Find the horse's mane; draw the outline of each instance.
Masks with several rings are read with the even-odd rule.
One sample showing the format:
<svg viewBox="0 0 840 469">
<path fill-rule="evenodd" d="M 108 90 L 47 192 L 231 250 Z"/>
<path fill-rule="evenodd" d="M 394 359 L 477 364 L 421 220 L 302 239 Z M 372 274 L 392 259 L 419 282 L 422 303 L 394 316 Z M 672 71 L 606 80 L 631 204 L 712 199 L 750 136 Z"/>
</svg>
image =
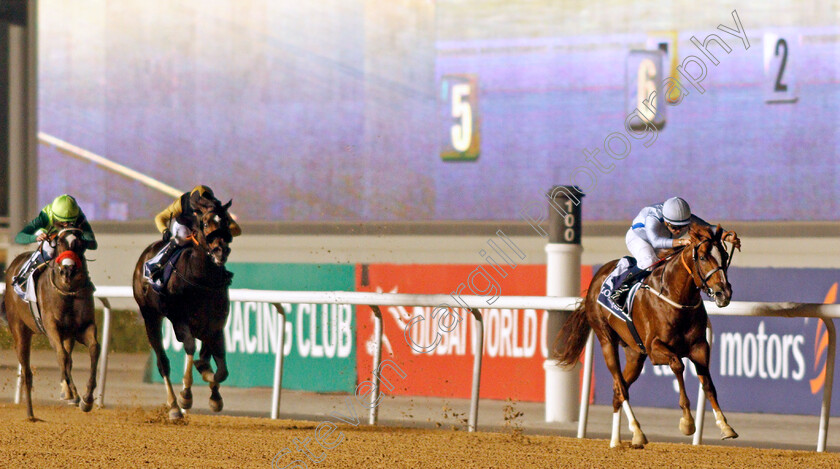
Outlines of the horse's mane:
<svg viewBox="0 0 840 469">
<path fill-rule="evenodd" d="M 691 238 L 693 243 L 705 239 L 718 240 L 723 230 L 718 225 L 716 232 L 713 232 L 711 227 L 705 224 L 691 223 L 689 229 L 689 235 Z"/>
</svg>

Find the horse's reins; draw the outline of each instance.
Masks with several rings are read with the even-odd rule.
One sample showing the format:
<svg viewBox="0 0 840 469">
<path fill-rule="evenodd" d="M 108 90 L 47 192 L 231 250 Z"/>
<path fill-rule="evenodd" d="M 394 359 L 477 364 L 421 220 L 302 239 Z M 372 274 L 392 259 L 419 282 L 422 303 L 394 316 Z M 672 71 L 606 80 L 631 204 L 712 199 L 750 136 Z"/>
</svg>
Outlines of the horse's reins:
<svg viewBox="0 0 840 469">
<path fill-rule="evenodd" d="M 78 297 L 89 290 L 95 288 L 89 277 L 83 286 L 76 290 L 67 290 L 63 289 L 55 282 L 54 271 L 51 271 L 49 277 L 51 284 L 61 296 L 67 296 Z M 55 236 L 57 238 L 61 237 L 63 233 L 68 231 L 79 232 L 83 232 L 83 230 L 76 228 L 64 228 L 58 232 Z M 66 256 L 69 257 L 75 257 L 72 262 L 79 264 L 81 267 L 81 259 L 75 252 L 73 256 Z M 62 260 L 64 254 L 57 256 L 54 260 L 56 263 Z"/>
<path fill-rule="evenodd" d="M 724 266 L 719 266 L 708 273 L 704 276 L 699 268 L 697 254 L 700 245 L 708 241 L 713 241 L 710 239 L 705 239 L 695 245 L 692 250 L 692 260 L 694 261 L 698 276 L 701 280 L 702 286 L 706 291 L 712 291 L 707 282 L 716 272 L 722 270 L 725 274 L 731 262 L 735 247 L 734 242 L 731 248 Z M 682 305 L 666 297 L 661 291 L 657 291 L 647 284 L 642 284 L 640 288 L 648 290 L 656 294 L 658 298 L 677 308 L 684 309 L 693 309 L 699 307 L 702 303 L 702 296 L 696 305 Z M 688 266 L 684 254 L 686 250 L 684 246 L 683 248 L 658 261 L 655 265 L 668 259 L 678 254 L 682 265 L 693 279 L 695 274 Z M 664 268 L 662 274 L 664 284 Z"/>
<path fill-rule="evenodd" d="M 207 286 L 195 283 L 191 281 L 178 271 L 176 267 L 172 262 L 172 257 L 167 262 L 171 267 L 176 276 L 191 286 L 209 291 L 215 291 L 222 287 L 227 286 L 226 281 L 217 285 Z M 186 238 L 192 241 L 196 248 L 200 248 L 201 246 L 196 236 L 193 234 Z M 211 257 L 211 252 L 205 249 L 204 254 Z M 207 235 L 205 235 L 206 240 Z"/>
</svg>

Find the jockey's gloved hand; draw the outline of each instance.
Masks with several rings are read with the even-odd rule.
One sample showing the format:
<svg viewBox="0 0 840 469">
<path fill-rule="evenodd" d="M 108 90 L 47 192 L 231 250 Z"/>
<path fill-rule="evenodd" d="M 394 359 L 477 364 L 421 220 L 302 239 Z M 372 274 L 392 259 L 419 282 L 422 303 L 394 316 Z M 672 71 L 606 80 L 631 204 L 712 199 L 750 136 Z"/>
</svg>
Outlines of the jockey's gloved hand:
<svg viewBox="0 0 840 469">
<path fill-rule="evenodd" d="M 164 242 L 168 242 L 171 239 L 172 235 L 171 231 L 169 229 L 165 229 L 162 234 L 162 239 Z"/>
</svg>

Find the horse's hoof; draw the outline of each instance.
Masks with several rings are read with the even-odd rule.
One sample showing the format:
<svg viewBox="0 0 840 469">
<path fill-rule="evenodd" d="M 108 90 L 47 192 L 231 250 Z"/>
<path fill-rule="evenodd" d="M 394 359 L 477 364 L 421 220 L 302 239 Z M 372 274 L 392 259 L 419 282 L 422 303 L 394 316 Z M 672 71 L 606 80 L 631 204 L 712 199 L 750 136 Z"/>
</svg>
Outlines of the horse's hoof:
<svg viewBox="0 0 840 469">
<path fill-rule="evenodd" d="M 728 425 L 722 429 L 721 430 L 721 438 L 722 440 L 729 439 L 733 439 L 738 438 L 739 435 L 729 426 Z"/>
<path fill-rule="evenodd" d="M 187 410 L 192 408 L 193 402 L 191 389 L 183 389 L 179 394 L 177 398 L 178 406 L 182 409 Z"/>
<path fill-rule="evenodd" d="M 71 406 L 78 406 L 81 400 L 77 395 L 77 397 L 70 399 L 64 399 L 63 401 L 66 405 Z"/>
<path fill-rule="evenodd" d="M 80 401 L 79 405 L 80 409 L 84 412 L 88 412 L 92 409 L 94 400 L 92 398 L 89 403 L 83 400 Z"/>
<path fill-rule="evenodd" d="M 176 407 L 169 409 L 168 417 L 170 421 L 179 421 L 183 419 L 183 415 L 180 409 Z"/>
<path fill-rule="evenodd" d="M 631 447 L 635 449 L 642 449 L 648 442 L 648 441 L 644 433 L 640 432 L 636 434 L 635 433 L 631 443 Z"/>
<path fill-rule="evenodd" d="M 207 383 L 212 383 L 214 380 L 214 373 L 210 370 L 206 370 L 201 373 L 201 375 L 202 379 Z"/>
<path fill-rule="evenodd" d="M 616 448 L 620 448 L 621 446 L 620 440 L 619 442 L 612 442 L 611 440 L 610 444 L 610 448 L 612 449 Z"/>
<path fill-rule="evenodd" d="M 220 412 L 222 411 L 224 406 L 222 397 L 217 400 L 211 399 L 210 398 L 209 403 L 210 409 L 214 412 Z"/>
<path fill-rule="evenodd" d="M 680 431 L 685 435 L 693 435 L 696 430 L 694 421 L 683 418 L 681 417 L 679 427 Z"/>
</svg>

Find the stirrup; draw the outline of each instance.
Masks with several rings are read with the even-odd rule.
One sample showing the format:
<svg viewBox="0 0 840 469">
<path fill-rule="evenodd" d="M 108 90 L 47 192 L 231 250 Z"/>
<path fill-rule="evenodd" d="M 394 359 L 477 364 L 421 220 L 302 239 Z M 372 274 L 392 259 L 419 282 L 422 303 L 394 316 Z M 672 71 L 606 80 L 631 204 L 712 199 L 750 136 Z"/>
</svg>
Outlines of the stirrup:
<svg viewBox="0 0 840 469">
<path fill-rule="evenodd" d="M 618 302 L 625 294 L 629 292 L 630 288 L 626 285 L 622 285 L 614 291 L 611 293 L 610 297 L 613 301 Z"/>
</svg>

